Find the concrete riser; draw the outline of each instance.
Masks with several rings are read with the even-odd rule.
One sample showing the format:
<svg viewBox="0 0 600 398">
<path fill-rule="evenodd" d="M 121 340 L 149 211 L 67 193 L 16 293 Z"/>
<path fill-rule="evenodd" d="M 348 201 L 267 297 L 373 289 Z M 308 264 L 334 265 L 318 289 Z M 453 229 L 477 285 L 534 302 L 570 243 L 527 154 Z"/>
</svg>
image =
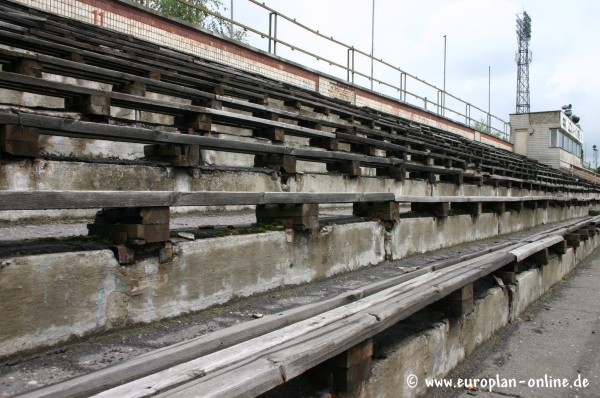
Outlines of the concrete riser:
<svg viewBox="0 0 600 398">
<path fill-rule="evenodd" d="M 387 258 L 400 258 L 413 253 L 424 252 L 501 234 L 500 226 L 518 216 L 510 213 L 499 216 L 487 213 L 473 219 L 470 215 L 449 217 L 445 219 L 419 218 L 400 220 L 389 233 L 377 221 L 322 227 L 318 235 L 312 236 L 307 232 L 287 233 L 283 231 L 215 238 L 175 244 L 176 259 L 166 264 L 158 264 L 158 258 L 145 259 L 131 266 L 119 266 L 110 250 L 36 255 L 4 259 L 0 271 L 0 352 L 5 355 L 65 341 L 72 337 L 104 331 L 139 322 L 149 322 L 207 308 L 212 305 L 223 303 L 240 296 L 247 296 L 282 286 L 305 283 L 382 262 Z M 525 214 L 520 217 L 540 223 L 580 217 L 588 213 L 589 207 L 572 207 L 568 209 L 536 209 L 535 216 Z M 513 229 L 526 228 L 536 225 L 531 223 L 516 223 Z"/>
<path fill-rule="evenodd" d="M 407 180 L 403 183 L 390 178 L 361 177 L 349 178 L 339 174 L 298 174 L 297 178 L 290 178 L 283 185 L 280 177 L 273 178 L 272 173 L 247 170 L 203 172 L 198 178 L 193 178 L 186 168 L 164 167 L 141 165 L 103 164 L 66 161 L 61 162 L 44 160 L 37 162 L 24 160 L 1 165 L 0 170 L 0 190 L 130 190 L 153 191 L 239 191 L 262 192 L 332 192 L 341 193 L 364 192 L 392 192 L 398 195 L 429 196 L 544 196 L 550 194 L 543 191 L 503 187 L 479 186 L 466 184 L 460 185 L 439 182 L 434 184 L 419 180 Z M 13 221 L 25 219 L 46 218 L 58 219 L 71 218 L 92 218 L 97 210 L 51 210 L 47 211 L 0 211 L 0 220 Z M 171 210 L 175 213 L 204 210 L 215 210 L 215 207 L 191 207 L 179 208 L 175 207 Z M 503 223 L 504 233 L 508 233 L 511 225 L 520 221 L 511 220 Z M 579 198 L 589 198 L 594 194 L 579 193 L 568 196 Z M 228 210 L 238 210 L 240 206 L 227 206 Z"/>
<path fill-rule="evenodd" d="M 426 331 L 412 335 L 386 348 L 387 358 L 373 361 L 372 376 L 358 389 L 360 397 L 396 398 L 423 397 L 427 390 L 424 380 L 428 378 L 441 378 L 446 375 L 478 346 L 490 338 L 497 331 L 512 321 L 516 321 L 526 308 L 567 275 L 600 245 L 600 237 L 596 235 L 589 240 L 582 242 L 578 249 L 569 248 L 566 253 L 551 260 L 548 265 L 526 271 L 517 275 L 517 284 L 508 286 L 510 292 L 498 287 L 489 289 L 485 298 L 475 302 L 474 311 L 468 315 L 446 322 L 437 323 Z M 417 376 L 419 381 L 415 388 L 409 388 L 406 381 L 410 374 Z"/>
</svg>

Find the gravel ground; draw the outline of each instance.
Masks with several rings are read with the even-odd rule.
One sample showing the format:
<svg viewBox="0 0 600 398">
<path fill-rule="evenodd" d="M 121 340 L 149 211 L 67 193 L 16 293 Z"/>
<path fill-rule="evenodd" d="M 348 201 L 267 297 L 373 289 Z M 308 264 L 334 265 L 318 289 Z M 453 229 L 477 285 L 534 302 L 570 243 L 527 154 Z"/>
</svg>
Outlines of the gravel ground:
<svg viewBox="0 0 600 398">
<path fill-rule="evenodd" d="M 154 349 L 186 340 L 243 322 L 252 322 L 254 314 L 269 314 L 334 296 L 370 283 L 404 273 L 406 268 L 419 268 L 432 262 L 479 251 L 498 243 L 517 240 L 554 227 L 557 224 L 543 226 L 524 232 L 459 246 L 426 254 L 411 256 L 398 261 L 389 262 L 304 285 L 288 287 L 237 300 L 228 304 L 156 323 L 132 326 L 126 329 L 71 342 L 48 350 L 10 358 L 0 361 L 0 394 L 5 397 L 86 373 L 136 356 Z M 253 213 L 243 213 L 230 216 L 188 216 L 175 219 L 176 225 L 187 227 L 205 224 L 226 225 L 235 221 L 253 222 Z M 355 218 L 349 217 L 349 210 L 324 212 L 325 217 L 346 218 L 348 222 L 356 222 Z"/>
</svg>

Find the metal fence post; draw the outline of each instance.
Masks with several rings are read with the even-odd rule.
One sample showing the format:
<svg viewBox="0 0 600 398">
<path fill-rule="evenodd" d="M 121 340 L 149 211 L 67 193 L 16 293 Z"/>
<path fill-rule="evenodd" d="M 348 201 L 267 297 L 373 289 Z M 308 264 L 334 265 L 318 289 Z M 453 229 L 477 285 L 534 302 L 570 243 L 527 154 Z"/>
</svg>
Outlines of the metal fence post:
<svg viewBox="0 0 600 398">
<path fill-rule="evenodd" d="M 350 61 L 350 53 L 351 49 L 349 47 L 347 50 L 347 81 L 350 82 L 350 68 L 351 70 Z"/>
<path fill-rule="evenodd" d="M 268 52 L 271 53 L 271 48 L 274 48 L 273 49 L 273 54 L 277 55 L 276 54 L 277 36 L 277 14 L 272 12 L 269 15 L 269 43 Z M 271 42 L 273 42 L 273 46 L 271 47 Z M 275 39 L 271 39 L 272 36 Z"/>
<path fill-rule="evenodd" d="M 354 83 L 354 64 L 355 52 L 353 46 L 352 48 L 348 48 L 347 59 L 347 81 Z M 350 56 L 350 53 L 352 53 L 352 56 Z"/>
<path fill-rule="evenodd" d="M 269 16 L 269 31 L 268 48 L 268 52 L 271 53 L 271 45 L 272 41 L 271 37 L 273 37 L 272 32 L 272 19 L 273 13 L 270 13 Z"/>
<path fill-rule="evenodd" d="M 273 36 L 275 40 L 274 41 L 273 50 L 273 54 L 276 55 L 277 37 L 277 14 L 274 14 L 274 36 Z"/>
</svg>

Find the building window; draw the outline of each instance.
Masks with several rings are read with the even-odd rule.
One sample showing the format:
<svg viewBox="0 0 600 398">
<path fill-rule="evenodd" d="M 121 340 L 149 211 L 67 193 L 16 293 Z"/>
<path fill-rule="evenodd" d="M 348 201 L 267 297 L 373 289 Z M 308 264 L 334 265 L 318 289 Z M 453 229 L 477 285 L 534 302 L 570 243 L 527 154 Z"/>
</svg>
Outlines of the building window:
<svg viewBox="0 0 600 398">
<path fill-rule="evenodd" d="M 577 157 L 581 157 L 581 145 L 576 141 L 567 135 L 557 129 L 550 129 L 550 147 L 558 147 L 563 149 L 577 156 Z"/>
</svg>

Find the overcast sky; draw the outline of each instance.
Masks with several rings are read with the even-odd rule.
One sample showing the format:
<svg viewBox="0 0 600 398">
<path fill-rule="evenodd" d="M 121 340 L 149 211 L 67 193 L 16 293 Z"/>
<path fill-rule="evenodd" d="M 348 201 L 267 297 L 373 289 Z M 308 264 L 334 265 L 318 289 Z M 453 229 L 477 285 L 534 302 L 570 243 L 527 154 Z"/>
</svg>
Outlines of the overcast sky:
<svg viewBox="0 0 600 398">
<path fill-rule="evenodd" d="M 488 67 L 491 67 L 491 112 L 508 122 L 510 113 L 516 113 L 516 14 L 526 11 L 532 19 L 532 37 L 530 45 L 533 61 L 530 66 L 531 112 L 556 110 L 571 102 L 575 114 L 581 117 L 580 123 L 591 161 L 591 147 L 595 144 L 600 147 L 600 125 L 598 100 L 600 91 L 600 0 L 553 1 L 549 0 L 411 0 L 375 0 L 375 57 L 380 58 L 438 87 L 443 87 L 444 34 L 447 39 L 446 90 L 452 94 L 485 110 L 488 106 Z M 372 0 L 264 0 L 266 5 L 328 36 L 369 53 L 371 49 L 371 28 Z M 291 23 L 279 20 L 278 38 L 341 64 L 346 64 L 346 50 L 295 27 Z M 234 0 L 234 19 L 268 32 L 268 12 L 247 0 Z M 341 78 L 346 78 L 346 71 L 280 46 L 277 54 Z M 390 83 L 398 84 L 399 72 L 375 65 L 375 77 Z M 407 89 L 435 101 L 436 91 L 423 89 L 409 80 Z M 370 61 L 356 57 L 356 65 L 362 73 L 370 74 Z M 267 40 L 250 35 L 250 44 L 266 50 Z M 397 92 L 375 84 L 375 89 L 397 97 Z M 355 79 L 356 83 L 370 86 L 368 80 Z M 464 106 L 454 105 L 463 112 Z M 481 117 L 473 112 L 474 119 Z"/>
</svg>

